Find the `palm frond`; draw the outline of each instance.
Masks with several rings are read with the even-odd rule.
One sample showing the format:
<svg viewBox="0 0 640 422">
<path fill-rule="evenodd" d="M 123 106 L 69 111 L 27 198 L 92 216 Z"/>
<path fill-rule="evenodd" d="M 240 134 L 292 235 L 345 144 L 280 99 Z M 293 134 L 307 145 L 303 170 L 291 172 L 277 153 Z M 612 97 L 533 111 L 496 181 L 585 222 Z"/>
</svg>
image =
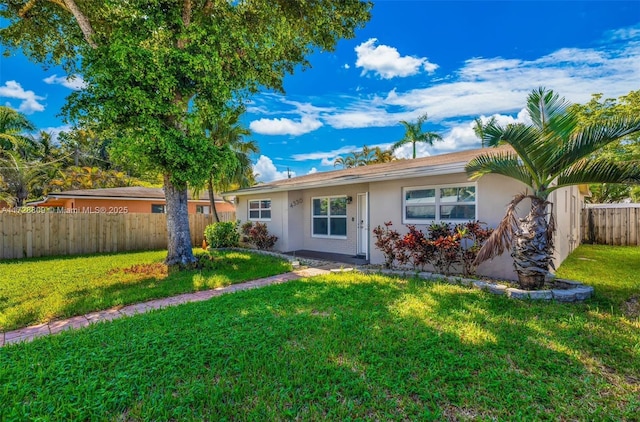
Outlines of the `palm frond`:
<svg viewBox="0 0 640 422">
<path fill-rule="evenodd" d="M 533 180 L 531 174 L 527 171 L 526 167 L 522 164 L 518 156 L 512 153 L 501 153 L 497 154 L 485 154 L 477 156 L 466 165 L 465 169 L 470 178 L 473 180 L 477 179 L 486 174 L 498 174 L 516 179 L 528 186 L 532 188 Z"/>
<path fill-rule="evenodd" d="M 558 176 L 557 181 L 557 185 L 552 188 L 552 191 L 561 187 L 580 184 L 599 183 L 640 183 L 640 163 L 636 162 L 616 162 L 606 159 L 598 159 L 594 160 L 588 159 L 583 159 L 567 169 Z"/>
<path fill-rule="evenodd" d="M 512 247 L 514 235 L 518 227 L 517 210 L 517 205 L 524 199 L 528 197 L 524 192 L 515 196 L 513 200 L 508 204 L 505 215 L 498 225 L 479 251 L 473 265 L 478 265 L 483 262 L 500 255 Z"/>
<path fill-rule="evenodd" d="M 394 151 L 407 144 L 413 142 L 409 139 L 406 139 L 406 138 L 396 142 L 391 146 L 390 150 L 393 151 Z"/>
<path fill-rule="evenodd" d="M 567 168 L 574 162 L 580 160 L 593 154 L 605 146 L 632 134 L 640 131 L 640 117 L 623 116 L 609 119 L 605 124 L 592 125 L 584 128 L 574 133 L 563 147 L 557 151 L 556 157 L 554 157 L 553 169 L 557 173 Z"/>
<path fill-rule="evenodd" d="M 540 131 L 545 131 L 545 129 L 560 117 L 565 115 L 568 107 L 572 104 L 552 91 L 542 87 L 535 89 L 528 95 L 526 108 L 533 123 Z"/>
</svg>

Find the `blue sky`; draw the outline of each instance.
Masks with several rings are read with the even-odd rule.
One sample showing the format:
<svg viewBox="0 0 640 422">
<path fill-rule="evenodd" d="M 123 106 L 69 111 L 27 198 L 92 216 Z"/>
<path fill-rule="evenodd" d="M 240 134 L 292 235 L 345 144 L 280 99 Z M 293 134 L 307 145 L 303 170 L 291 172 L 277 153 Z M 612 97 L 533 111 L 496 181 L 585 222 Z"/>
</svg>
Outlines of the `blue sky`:
<svg viewBox="0 0 640 422">
<path fill-rule="evenodd" d="M 527 115 L 522 111 L 527 94 L 539 85 L 552 89 L 574 102 L 587 102 L 592 93 L 602 93 L 607 97 L 616 97 L 640 88 L 640 1 L 410 1 L 375 1 L 371 20 L 352 40 L 341 40 L 334 52 L 319 52 L 310 57 L 312 67 L 285 78 L 285 94 L 265 92 L 253 97 L 242 123 L 250 128 L 262 151 L 254 157 L 254 168 L 262 182 L 286 177 L 288 168 L 293 176 L 334 169 L 333 160 L 365 145 L 387 147 L 404 136 L 400 120 L 413 120 L 426 112 L 430 116 L 424 129 L 438 132 L 445 139 L 431 147 L 419 146 L 420 157 L 479 147 L 472 130 L 473 118 L 496 116 L 501 122 L 526 121 Z M 60 68 L 44 70 L 19 55 L 0 59 L 0 102 L 23 112 L 40 128 L 53 132 L 65 129 L 58 114 L 67 94 L 83 85 L 81 79 L 69 80 Z M 398 157 L 408 157 L 410 150 L 398 150 Z"/>
</svg>

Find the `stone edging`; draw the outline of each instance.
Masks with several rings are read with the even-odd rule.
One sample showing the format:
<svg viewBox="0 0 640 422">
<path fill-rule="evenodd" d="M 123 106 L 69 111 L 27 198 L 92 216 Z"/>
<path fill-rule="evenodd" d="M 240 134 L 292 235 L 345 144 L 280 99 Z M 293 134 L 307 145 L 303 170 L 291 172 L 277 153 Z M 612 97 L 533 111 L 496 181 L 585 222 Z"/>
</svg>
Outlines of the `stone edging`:
<svg viewBox="0 0 640 422">
<path fill-rule="evenodd" d="M 592 297 L 594 292 L 594 288 L 575 281 L 563 279 L 556 279 L 555 282 L 564 284 L 567 288 L 529 291 L 516 288 L 512 288 L 502 284 L 481 280 L 472 279 L 455 276 L 446 276 L 439 274 L 424 272 L 416 272 L 399 270 L 377 269 L 361 267 L 358 270 L 365 273 L 380 273 L 389 275 L 410 276 L 415 276 L 425 279 L 435 279 L 444 281 L 451 284 L 460 285 L 476 288 L 491 293 L 499 295 L 505 295 L 510 298 L 524 300 L 554 300 L 560 302 L 580 302 L 588 299 Z"/>
<path fill-rule="evenodd" d="M 450 284 L 459 285 L 476 288 L 498 295 L 505 295 L 510 298 L 524 300 L 554 300 L 560 302 L 582 302 L 592 297 L 594 293 L 594 288 L 579 282 L 565 279 L 555 279 L 555 282 L 564 284 L 565 289 L 558 289 L 536 290 L 532 291 L 509 287 L 503 284 L 483 280 L 471 279 L 458 276 L 446 276 L 441 274 L 426 272 L 418 272 L 406 270 L 396 270 L 373 268 L 366 266 L 359 266 L 331 271 L 335 272 L 356 270 L 365 273 L 377 273 L 407 277 L 416 276 L 423 279 L 435 279 L 444 281 Z M 279 257 L 288 260 L 293 263 L 298 262 L 310 265 L 317 265 L 323 262 L 318 260 L 302 259 L 276 252 L 253 249 L 239 248 L 219 248 L 230 250 L 246 251 Z"/>
</svg>

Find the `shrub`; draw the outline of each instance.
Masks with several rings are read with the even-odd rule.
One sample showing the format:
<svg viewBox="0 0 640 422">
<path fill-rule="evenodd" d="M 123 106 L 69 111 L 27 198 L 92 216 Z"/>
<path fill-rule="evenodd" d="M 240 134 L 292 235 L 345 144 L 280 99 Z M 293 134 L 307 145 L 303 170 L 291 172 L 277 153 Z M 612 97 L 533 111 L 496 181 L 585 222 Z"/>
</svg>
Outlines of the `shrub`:
<svg viewBox="0 0 640 422">
<path fill-rule="evenodd" d="M 432 245 L 425 236 L 423 232 L 419 230 L 413 225 L 408 225 L 407 227 L 409 231 L 402 239 L 399 243 L 396 252 L 396 257 L 400 264 L 403 264 L 411 261 L 413 268 L 423 270 L 425 265 L 429 263 L 432 258 L 434 250 Z"/>
<path fill-rule="evenodd" d="M 385 258 L 385 268 L 391 268 L 396 258 L 396 251 L 400 237 L 399 233 L 395 230 L 389 228 L 393 223 L 390 221 L 384 223 L 384 228 L 379 225 L 373 229 L 373 232 L 376 237 L 375 245 L 383 254 Z"/>
<path fill-rule="evenodd" d="M 261 250 L 269 250 L 273 248 L 278 239 L 278 237 L 274 235 L 270 235 L 266 224 L 257 222 L 255 224 L 249 221 L 242 224 L 241 229 L 243 242 L 246 242 Z"/>
<path fill-rule="evenodd" d="M 207 244 L 212 248 L 233 247 L 238 246 L 239 242 L 239 234 L 237 228 L 238 222 L 218 222 L 207 226 L 204 233 Z"/>
<path fill-rule="evenodd" d="M 375 245 L 385 256 L 385 268 L 391 268 L 396 261 L 401 266 L 411 263 L 414 269 L 424 269 L 425 265 L 430 264 L 440 273 L 449 275 L 457 266 L 466 277 L 475 274 L 476 268 L 474 262 L 478 252 L 493 230 L 484 228 L 482 223 L 478 221 L 469 222 L 455 225 L 443 222 L 430 225 L 427 236 L 413 225 L 407 225 L 408 232 L 402 237 L 397 231 L 390 229 L 392 222 L 385 222 L 384 227 L 378 226 L 373 230 L 376 240 Z"/>
<path fill-rule="evenodd" d="M 263 223 L 256 222 L 254 226 L 249 230 L 249 242 L 255 245 L 258 249 L 263 250 L 269 250 L 273 248 L 278 239 L 278 237 L 274 235 L 269 235 L 267 225 Z"/>
<path fill-rule="evenodd" d="M 482 227 L 482 223 L 478 221 L 471 221 L 464 224 L 460 224 L 456 226 L 456 230 L 459 234 L 461 239 L 461 246 L 460 257 L 463 267 L 463 273 L 465 276 L 475 274 L 477 267 L 475 264 L 475 260 L 480 249 L 492 233 L 494 229 L 487 229 Z"/>
<path fill-rule="evenodd" d="M 252 221 L 247 221 L 240 226 L 241 240 L 241 241 L 245 243 L 249 243 L 250 230 L 252 229 L 253 225 Z"/>
</svg>

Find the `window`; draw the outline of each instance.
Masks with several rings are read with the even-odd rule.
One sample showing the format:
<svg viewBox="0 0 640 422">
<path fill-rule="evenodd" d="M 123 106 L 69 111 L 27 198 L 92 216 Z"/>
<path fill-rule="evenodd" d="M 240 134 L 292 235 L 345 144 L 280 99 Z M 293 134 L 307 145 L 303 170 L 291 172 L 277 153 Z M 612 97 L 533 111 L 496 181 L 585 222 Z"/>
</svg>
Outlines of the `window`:
<svg viewBox="0 0 640 422">
<path fill-rule="evenodd" d="M 262 199 L 260 200 L 249 200 L 248 203 L 249 220 L 271 220 L 271 199 Z"/>
<path fill-rule="evenodd" d="M 210 206 L 198 205 L 196 205 L 196 214 L 202 214 L 209 215 L 210 213 Z"/>
<path fill-rule="evenodd" d="M 347 234 L 347 196 L 337 196 L 335 197 L 321 197 L 312 199 L 312 237 L 323 237 L 346 238 Z"/>
<path fill-rule="evenodd" d="M 152 204 L 151 207 L 151 213 L 166 213 L 166 206 L 163 204 Z"/>
<path fill-rule="evenodd" d="M 461 186 L 425 187 L 403 188 L 403 223 L 418 224 L 427 224 L 433 221 L 446 220 L 476 220 L 476 187 L 473 185 L 464 185 Z"/>
</svg>

